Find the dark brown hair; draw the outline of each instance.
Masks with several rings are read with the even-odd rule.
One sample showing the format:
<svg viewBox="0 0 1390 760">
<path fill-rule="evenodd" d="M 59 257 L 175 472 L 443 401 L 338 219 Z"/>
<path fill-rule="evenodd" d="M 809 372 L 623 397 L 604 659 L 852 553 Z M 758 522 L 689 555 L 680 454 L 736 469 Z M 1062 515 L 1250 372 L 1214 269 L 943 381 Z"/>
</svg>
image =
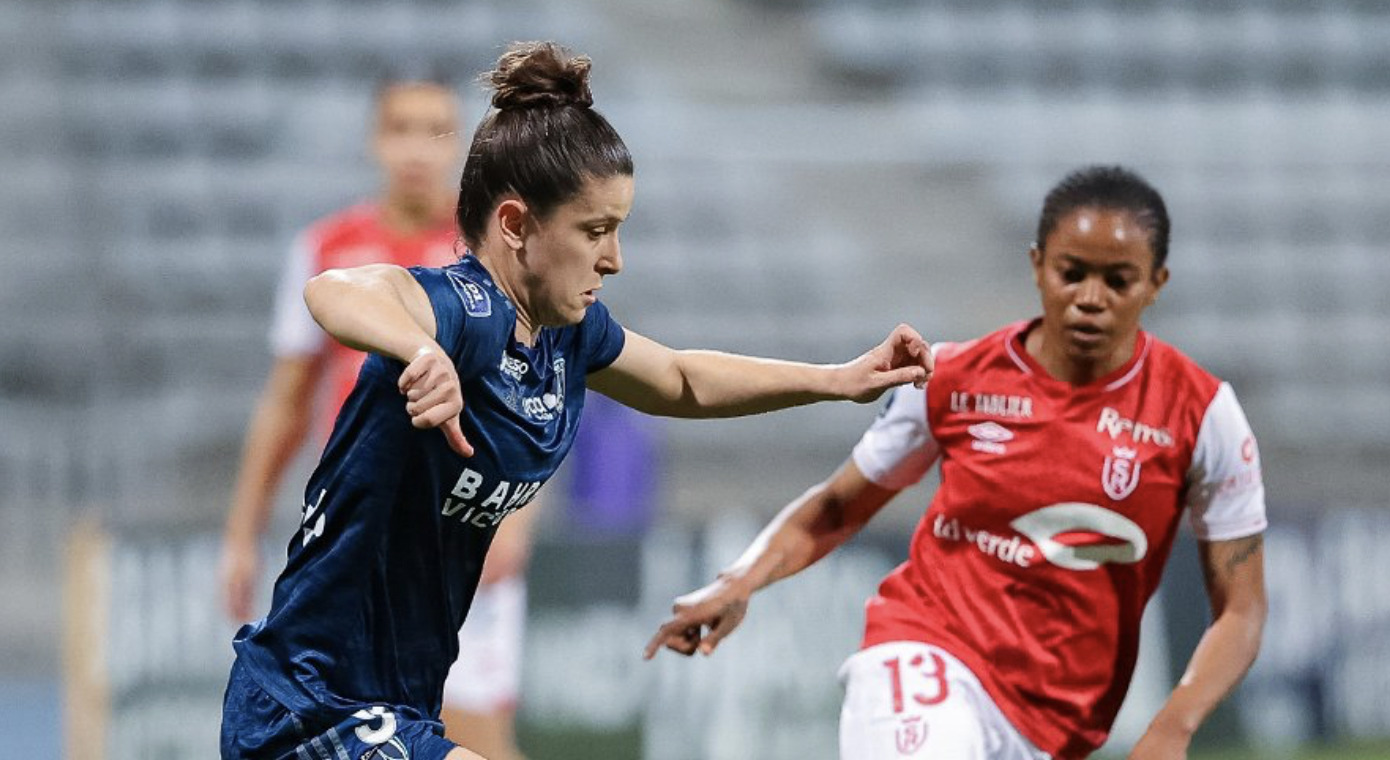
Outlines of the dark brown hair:
<svg viewBox="0 0 1390 760">
<path fill-rule="evenodd" d="M 1045 199 L 1034 244 L 1041 250 L 1061 219 L 1079 208 L 1094 208 L 1129 212 L 1148 234 L 1149 246 L 1153 255 L 1153 271 L 1157 271 L 1165 265 L 1169 247 L 1170 221 L 1162 196 L 1138 174 L 1121 166 L 1091 166 L 1071 172 L 1049 191 Z"/>
<path fill-rule="evenodd" d="M 593 100 L 588 83 L 591 61 L 586 56 L 574 56 L 554 42 L 513 43 L 483 79 L 494 91 L 489 111 L 476 130 L 461 177 L 456 219 L 464 240 L 474 248 L 482 241 L 489 217 L 505 194 L 515 193 L 541 218 L 579 193 L 586 180 L 633 174 L 633 160 L 624 142 L 607 120 L 592 107 Z"/>
</svg>

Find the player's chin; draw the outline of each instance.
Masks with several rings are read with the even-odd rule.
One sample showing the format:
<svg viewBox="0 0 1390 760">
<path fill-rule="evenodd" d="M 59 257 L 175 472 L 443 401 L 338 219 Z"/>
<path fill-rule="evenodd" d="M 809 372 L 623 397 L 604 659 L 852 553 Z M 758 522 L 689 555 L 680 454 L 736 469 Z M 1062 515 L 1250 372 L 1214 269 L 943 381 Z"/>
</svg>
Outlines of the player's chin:
<svg viewBox="0 0 1390 760">
<path fill-rule="evenodd" d="M 589 302 L 582 302 L 574 305 L 564 311 L 566 312 L 562 316 L 565 325 L 570 325 L 579 324 L 584 319 L 590 304 Z"/>
</svg>

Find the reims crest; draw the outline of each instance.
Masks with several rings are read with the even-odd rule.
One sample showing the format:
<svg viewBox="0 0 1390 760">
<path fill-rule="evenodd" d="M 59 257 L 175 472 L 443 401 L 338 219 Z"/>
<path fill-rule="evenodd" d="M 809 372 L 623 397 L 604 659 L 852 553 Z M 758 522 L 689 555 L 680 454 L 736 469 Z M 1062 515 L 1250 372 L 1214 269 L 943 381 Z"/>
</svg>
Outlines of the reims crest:
<svg viewBox="0 0 1390 760">
<path fill-rule="evenodd" d="M 1139 482 L 1141 465 L 1137 460 L 1137 450 L 1117 445 L 1105 459 L 1101 478 L 1104 491 L 1112 499 L 1117 501 L 1125 499 L 1134 491 Z"/>
<path fill-rule="evenodd" d="M 900 755 L 913 755 L 923 746 L 927 737 L 927 727 L 919 715 L 903 719 L 896 731 L 896 747 Z"/>
</svg>

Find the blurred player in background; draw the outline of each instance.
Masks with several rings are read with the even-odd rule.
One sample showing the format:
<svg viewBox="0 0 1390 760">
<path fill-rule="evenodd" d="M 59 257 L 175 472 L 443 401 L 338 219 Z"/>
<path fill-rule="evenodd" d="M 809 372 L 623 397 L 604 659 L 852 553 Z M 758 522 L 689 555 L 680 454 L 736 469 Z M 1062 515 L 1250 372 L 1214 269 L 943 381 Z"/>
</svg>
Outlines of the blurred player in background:
<svg viewBox="0 0 1390 760">
<path fill-rule="evenodd" d="M 271 336 L 275 362 L 250 424 L 224 535 L 221 572 L 226 613 L 237 622 L 251 620 L 261 571 L 260 543 L 273 508 L 275 492 L 289 464 L 308 439 L 318 448 L 328 439 L 337 412 L 352 389 L 366 355 L 332 340 L 317 326 L 302 299 L 304 283 L 324 270 L 375 263 L 442 266 L 457 260 L 453 181 L 460 157 L 460 100 L 443 77 L 392 75 L 377 90 L 370 150 L 384 176 L 380 197 L 350 207 L 315 224 L 296 239 L 278 284 Z M 514 728 L 525 612 L 524 577 L 533 510 L 506 522 L 494 543 L 475 604 L 481 613 L 461 631 L 460 657 L 446 686 L 444 716 L 449 735 L 496 760 L 520 759 Z"/>
<path fill-rule="evenodd" d="M 1104 742 L 1133 675 L 1142 611 L 1156 588 L 1185 509 L 1197 538 L 1213 618 L 1182 679 L 1129 757 L 1184 758 L 1193 733 L 1256 658 L 1266 613 L 1263 567 L 1264 493 L 1255 439 L 1230 387 L 1140 328 L 1140 317 L 1166 284 L 1169 222 L 1161 195 L 1125 169 L 1096 167 L 1068 175 L 1046 197 L 1031 260 L 1044 314 L 973 341 L 935 345 L 935 371 L 927 389 L 900 388 L 839 470 L 783 509 L 735 564 L 704 588 L 683 597 L 646 649 L 649 659 L 662 645 L 684 654 L 709 653 L 741 622 L 754 591 L 802 570 L 853 536 L 891 499 L 941 462 L 941 486 L 915 532 L 908 561 L 888 576 L 868 605 L 863 649 L 844 664 L 840 756 L 846 760 L 921 758 L 1012 760 L 1084 757 Z"/>
<path fill-rule="evenodd" d="M 648 413 L 697 418 L 745 415 L 831 399 L 873 400 L 891 386 L 928 379 L 931 357 L 920 336 L 904 325 L 858 360 L 822 367 L 703 351 L 675 351 L 622 328 L 596 298 L 604 278 L 622 268 L 618 231 L 630 212 L 634 191 L 632 157 L 613 127 L 592 107 L 588 62 L 546 42 L 509 48 L 491 74 L 494 106 L 477 129 L 461 178 L 457 217 L 469 254 L 443 269 L 375 265 L 317 275 L 304 290 L 314 319 L 339 341 L 370 352 L 306 490 L 301 526 L 290 539 L 286 568 L 277 581 L 269 615 L 238 631 L 222 720 L 222 758 L 477 758 L 440 736 L 439 715 L 446 671 L 459 649 L 457 630 L 467 617 L 497 525 L 529 502 L 562 461 L 574 438 L 588 387 Z"/>
</svg>

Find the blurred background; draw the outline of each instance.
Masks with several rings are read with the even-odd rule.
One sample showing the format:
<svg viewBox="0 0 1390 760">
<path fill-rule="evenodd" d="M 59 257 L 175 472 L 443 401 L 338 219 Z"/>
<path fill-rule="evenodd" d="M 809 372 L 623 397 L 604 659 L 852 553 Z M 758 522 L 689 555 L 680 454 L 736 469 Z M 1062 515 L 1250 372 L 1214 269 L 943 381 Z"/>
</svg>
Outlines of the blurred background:
<svg viewBox="0 0 1390 760">
<path fill-rule="evenodd" d="M 8 0 L 0 5 L 0 725 L 5 757 L 62 757 L 64 731 L 100 734 L 106 758 L 212 757 L 234 626 L 216 604 L 217 539 L 248 418 L 272 358 L 265 343 L 275 280 L 293 234 L 315 219 L 376 190 L 366 139 L 375 77 L 403 52 L 458 72 L 471 126 L 482 114 L 481 92 L 470 84 L 510 40 L 552 38 L 593 57 L 596 102 L 627 140 L 637 161 L 637 200 L 625 237 L 626 270 L 603 293 L 624 324 L 664 342 L 818 361 L 848 360 L 905 320 L 934 340 L 970 338 L 1039 311 L 1025 257 L 1044 192 L 1072 167 L 1101 161 L 1131 164 L 1165 193 L 1174 222 L 1170 283 L 1145 326 L 1234 384 L 1262 444 L 1272 523 L 1266 550 L 1272 611 L 1262 656 L 1244 686 L 1200 734 L 1201 757 L 1390 757 L 1390 624 L 1390 141 L 1390 2 L 1293 0 L 516 0 L 495 4 L 385 0 Z M 522 713 L 522 747 L 543 758 L 833 758 L 839 697 L 834 671 L 858 643 L 864 598 L 899 560 L 933 486 L 908 491 L 844 552 L 757 600 L 746 626 L 711 661 L 639 660 L 640 649 L 676 595 L 713 576 L 779 507 L 841 462 L 876 409 L 842 403 L 742 421 L 665 423 L 620 418 L 629 470 L 607 470 L 601 443 L 547 487 L 533 565 Z M 1207 617 L 1191 536 L 1180 541 L 1147 626 L 1145 657 L 1115 743 L 1132 742 L 1181 669 Z M 306 456 L 285 486 L 268 561 L 277 571 L 311 458 Z"/>
</svg>

